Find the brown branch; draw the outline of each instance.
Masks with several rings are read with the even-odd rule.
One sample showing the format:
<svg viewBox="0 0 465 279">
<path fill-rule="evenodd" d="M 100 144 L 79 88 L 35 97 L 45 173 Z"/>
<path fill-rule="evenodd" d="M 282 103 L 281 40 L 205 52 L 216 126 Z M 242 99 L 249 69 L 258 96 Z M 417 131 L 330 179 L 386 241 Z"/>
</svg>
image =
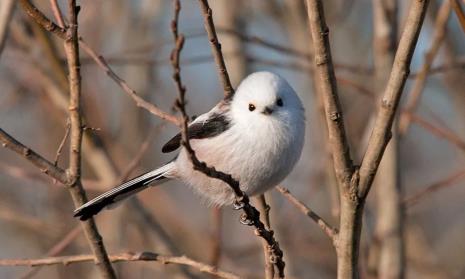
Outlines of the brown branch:
<svg viewBox="0 0 465 279">
<path fill-rule="evenodd" d="M 334 163 L 334 167 L 336 175 L 340 188 L 348 189 L 353 171 L 352 161 L 350 155 L 349 146 L 345 132 L 343 117 L 337 91 L 337 86 L 332 59 L 331 55 L 329 39 L 329 30 L 326 24 L 324 16 L 323 5 L 321 0 L 306 0 L 311 34 L 312 35 L 315 65 L 315 72 L 317 75 L 323 96 L 325 115 L 328 131 L 330 146 Z"/>
<path fill-rule="evenodd" d="M 399 122 L 399 131 L 401 135 L 405 135 L 410 125 L 412 112 L 413 113 L 418 105 L 425 86 L 428 74 L 432 66 L 432 64 L 437 54 L 446 34 L 447 24 L 451 9 L 450 1 L 445 0 L 443 3 L 438 13 L 434 26 L 434 31 L 431 46 L 424 56 L 424 62 L 421 69 L 416 77 L 404 109 L 407 113 L 402 115 Z"/>
<path fill-rule="evenodd" d="M 66 122 L 66 124 L 65 133 L 62 140 L 59 145 L 58 149 L 57 149 L 54 161 L 54 165 L 56 166 L 58 165 L 59 157 L 60 157 L 64 146 L 69 135 L 70 131 L 70 123 L 68 119 Z"/>
<path fill-rule="evenodd" d="M 234 93 L 234 89 L 231 83 L 226 67 L 221 49 L 221 45 L 217 37 L 215 27 L 212 16 L 212 11 L 208 4 L 208 0 L 198 0 L 201 7 L 204 19 L 204 24 L 211 46 L 214 58 L 218 69 L 218 73 L 223 87 L 225 99 L 229 99 L 233 97 Z"/>
<path fill-rule="evenodd" d="M 80 47 L 96 62 L 98 66 L 104 70 L 106 74 L 118 84 L 136 103 L 136 105 L 145 109 L 151 113 L 163 119 L 171 122 L 176 125 L 179 125 L 179 120 L 174 116 L 165 112 L 159 108 L 143 99 L 121 78 L 110 68 L 103 57 L 99 55 L 87 45 L 83 38 L 79 38 Z M 28 15 L 29 15 L 40 25 L 47 30 L 55 34 L 62 39 L 67 39 L 66 30 L 60 27 L 47 18 L 46 16 L 27 0 L 20 0 L 21 5 Z"/>
<path fill-rule="evenodd" d="M 3 52 L 3 50 L 7 40 L 10 23 L 13 16 L 16 5 L 16 1 L 14 0 L 4 0 L 0 6 L 0 57 Z"/>
<path fill-rule="evenodd" d="M 62 169 L 56 166 L 51 162 L 46 159 L 37 153 L 21 143 L 12 137 L 0 128 L 0 141 L 3 147 L 7 148 L 15 152 L 24 157 L 40 169 L 41 172 L 46 174 L 65 185 L 68 183 L 68 178 L 66 172 Z"/>
<path fill-rule="evenodd" d="M 372 135 L 370 137 L 366 151 L 360 167 L 360 180 L 358 190 L 358 195 L 364 199 L 367 195 L 371 186 L 378 167 L 385 149 L 390 139 L 392 125 L 404 86 L 409 73 L 410 64 L 425 15 L 429 0 L 416 0 L 412 2 L 405 25 L 394 60 L 394 64 L 390 76 L 376 119 L 373 129 Z"/>
<path fill-rule="evenodd" d="M 455 13 L 456 13 L 458 19 L 463 32 L 464 32 L 465 35 L 465 14 L 459 1 L 460 0 L 450 0 L 450 1 Z"/>
<path fill-rule="evenodd" d="M 181 143 L 187 152 L 192 163 L 194 170 L 199 171 L 211 178 L 219 179 L 229 185 L 234 192 L 236 197 L 235 203 L 241 207 L 244 213 L 241 217 L 242 222 L 255 227 L 255 234 L 265 240 L 268 244 L 271 256 L 270 260 L 276 267 L 279 274 L 279 278 L 284 278 L 284 270 L 285 264 L 283 260 L 283 253 L 279 246 L 279 244 L 274 237 L 274 231 L 266 229 L 264 225 L 260 220 L 260 214 L 255 207 L 250 204 L 248 196 L 240 189 L 239 182 L 230 175 L 217 170 L 213 167 L 209 167 L 205 162 L 201 162 L 196 156 L 195 152 L 190 144 L 188 136 L 188 126 L 189 118 L 186 112 L 185 105 L 185 95 L 186 89 L 182 82 L 180 71 L 180 53 L 183 47 L 184 41 L 184 35 L 178 35 L 178 17 L 180 9 L 180 2 L 177 0 L 175 3 L 175 13 L 174 18 L 171 24 L 172 31 L 175 42 L 175 46 L 171 54 L 171 61 L 173 68 L 173 79 L 178 91 L 179 96 L 176 102 L 177 109 L 181 112 L 182 118 L 182 139 Z M 209 13 L 211 17 L 211 9 Z M 209 5 L 205 2 L 207 6 Z"/>
<path fill-rule="evenodd" d="M 439 127 L 427 121 L 421 117 L 417 115 L 414 114 L 410 116 L 412 122 L 413 122 L 427 130 L 432 134 L 444 139 L 451 143 L 463 151 L 465 151 L 465 141 L 461 139 L 458 135 L 451 130 L 447 128 L 443 127 Z"/>
<path fill-rule="evenodd" d="M 155 261 L 164 264 L 178 264 L 192 267 L 204 273 L 215 275 L 221 278 L 230 279 L 237 279 L 241 277 L 231 273 L 219 270 L 210 265 L 193 260 L 185 256 L 178 257 L 162 255 L 150 252 L 140 252 L 136 253 L 128 252 L 116 254 L 110 256 L 110 262 L 117 262 L 142 261 Z M 38 259 L 6 259 L 0 260 L 0 266 L 33 266 L 54 265 L 59 264 L 66 265 L 83 262 L 90 262 L 94 260 L 94 255 L 76 255 L 74 256 L 51 257 Z"/>
<path fill-rule="evenodd" d="M 271 230 L 271 226 L 269 214 L 271 207 L 267 204 L 264 193 L 256 198 L 258 211 L 260 212 L 261 219 L 265 226 L 266 230 Z M 274 266 L 272 262 L 270 261 L 271 257 L 269 247 L 266 241 L 262 239 L 262 246 L 264 251 L 265 265 L 265 279 L 273 279 L 275 274 Z"/>
<path fill-rule="evenodd" d="M 278 192 L 279 192 L 290 202 L 298 209 L 304 214 L 306 215 L 314 221 L 331 240 L 335 248 L 337 245 L 338 231 L 322 218 L 298 199 L 286 188 L 281 186 L 277 186 L 276 188 Z"/>
<path fill-rule="evenodd" d="M 19 2 L 25 12 L 30 16 L 40 25 L 45 29 L 50 32 L 65 40 L 67 37 L 66 31 L 65 29 L 60 27 L 48 18 L 39 10 L 28 0 L 19 0 Z"/>
<path fill-rule="evenodd" d="M 432 185 L 425 187 L 417 193 L 405 199 L 404 199 L 403 203 L 407 206 L 405 207 L 410 207 L 416 204 L 424 198 L 424 197 L 429 195 L 441 189 L 449 186 L 453 184 L 462 179 L 465 175 L 465 169 L 463 169 L 459 171 L 442 180 L 432 184 Z"/>
<path fill-rule="evenodd" d="M 94 50 L 93 51 L 81 37 L 79 41 L 82 49 L 96 62 L 99 67 L 103 69 L 105 73 L 119 85 L 135 102 L 137 106 L 145 109 L 154 115 L 155 115 L 176 125 L 179 125 L 179 120 L 177 117 L 170 114 L 166 112 L 154 105 L 144 100 L 144 99 L 137 95 L 136 91 L 129 87 L 125 80 L 119 77 L 109 66 L 103 57 L 98 55 Z"/>
<path fill-rule="evenodd" d="M 46 254 L 46 256 L 55 256 L 62 252 L 65 249 L 81 234 L 81 228 L 80 226 L 76 226 L 63 237 L 54 246 L 50 248 Z M 37 274 L 40 270 L 41 268 L 40 266 L 36 268 L 33 268 L 19 278 L 23 279 L 30 278 Z"/>
<path fill-rule="evenodd" d="M 50 2 L 51 8 L 56 19 L 59 27 L 64 28 L 65 26 L 65 21 L 64 21 L 62 13 L 57 2 L 57 0 L 50 0 Z"/>
<path fill-rule="evenodd" d="M 81 155 L 83 127 L 81 113 L 81 83 L 79 53 L 78 22 L 77 20 L 79 8 L 76 5 L 76 0 L 68 0 L 69 26 L 66 31 L 66 38 L 64 42 L 65 53 L 67 58 L 69 75 L 70 98 L 69 105 L 70 133 L 70 145 L 69 166 L 67 173 L 69 184 L 67 185 L 76 208 L 87 202 L 87 198 L 81 182 Z M 82 223 L 87 239 L 101 274 L 102 278 L 117 278 L 109 260 L 104 244 L 93 219 Z"/>
</svg>

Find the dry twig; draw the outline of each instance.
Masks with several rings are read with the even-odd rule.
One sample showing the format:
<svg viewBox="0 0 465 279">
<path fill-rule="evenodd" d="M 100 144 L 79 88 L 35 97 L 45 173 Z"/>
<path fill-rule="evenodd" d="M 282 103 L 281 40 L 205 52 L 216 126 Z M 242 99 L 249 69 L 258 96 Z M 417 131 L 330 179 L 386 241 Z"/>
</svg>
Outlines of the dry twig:
<svg viewBox="0 0 465 279">
<path fill-rule="evenodd" d="M 399 123 L 399 132 L 404 136 L 410 125 L 412 112 L 414 112 L 420 100 L 423 90 L 425 86 L 428 74 L 432 66 L 432 64 L 437 54 L 446 34 L 447 24 L 451 9 L 450 1 L 445 0 L 443 3 L 439 11 L 436 19 L 432 42 L 430 49 L 426 52 L 424 64 L 416 77 L 404 109 L 406 113 L 401 116 Z"/>
<path fill-rule="evenodd" d="M 331 240 L 333 245 L 336 247 L 337 245 L 338 231 L 334 228 L 327 222 L 302 202 L 293 195 L 287 188 L 280 186 L 275 188 L 298 209 L 304 214 L 306 215 L 314 221 Z"/>
<path fill-rule="evenodd" d="M 78 20 L 77 20 L 79 9 L 75 0 L 69 0 L 68 4 L 69 18 L 69 26 L 66 30 L 66 38 L 64 42 L 64 46 L 68 64 L 70 95 L 69 108 L 70 130 L 70 144 L 69 167 L 67 171 L 67 186 L 72 197 L 75 207 L 78 207 L 87 201 L 86 194 L 81 183 L 81 155 L 83 127 L 81 113 L 81 83 L 79 53 Z M 81 223 L 101 274 L 105 278 L 117 278 L 109 260 L 104 244 L 92 217 L 89 221 Z"/>
<path fill-rule="evenodd" d="M 215 27 L 212 16 L 212 11 L 208 4 L 208 0 L 198 0 L 201 7 L 204 19 L 204 25 L 207 32 L 208 36 L 211 46 L 214 58 L 217 65 L 219 76 L 222 83 L 226 99 L 232 98 L 234 94 L 234 89 L 231 83 L 225 64 L 223 56 L 221 49 L 221 45 L 217 37 Z"/>
<path fill-rule="evenodd" d="M 221 180 L 230 186 L 234 192 L 236 197 L 236 204 L 240 204 L 244 214 L 241 218 L 243 222 L 255 227 L 255 231 L 256 235 L 261 237 L 266 241 L 269 246 L 271 257 L 270 261 L 276 266 L 280 278 L 284 278 L 284 268 L 285 264 L 283 260 L 283 254 L 278 243 L 274 237 L 274 231 L 266 229 L 264 225 L 260 220 L 260 214 L 255 207 L 250 204 L 248 196 L 240 189 L 239 182 L 230 175 L 217 170 L 213 167 L 207 166 L 205 162 L 201 162 L 196 156 L 194 151 L 191 146 L 188 137 L 188 126 L 189 118 L 185 109 L 185 87 L 182 83 L 180 72 L 180 64 L 179 60 L 181 51 L 183 47 L 184 39 L 183 35 L 178 35 L 177 22 L 180 9 L 180 4 L 177 0 L 175 3 L 175 15 L 171 25 L 175 43 L 175 47 L 172 52 L 171 57 L 171 61 L 173 68 L 173 78 L 179 94 L 179 96 L 176 102 L 176 106 L 181 113 L 183 119 L 182 124 L 182 139 L 181 143 L 187 152 L 195 170 L 199 171 L 212 178 Z M 208 7 L 206 0 L 203 5 L 206 5 L 207 9 L 205 12 L 211 16 L 211 11 Z M 225 95 L 232 97 L 232 95 Z"/>
<path fill-rule="evenodd" d="M 231 279 L 239 279 L 240 277 L 232 273 L 219 270 L 210 265 L 193 260 L 185 256 L 178 257 L 161 255 L 156 253 L 148 252 L 141 252 L 137 253 L 125 252 L 127 253 L 114 254 L 109 257 L 111 262 L 145 261 L 155 261 L 164 264 L 177 264 L 190 266 L 202 272 L 214 275 L 220 278 Z M 6 259 L 0 260 L 0 266 L 34 266 L 53 265 L 60 264 L 67 265 L 82 262 L 90 262 L 94 260 L 94 255 L 76 255 L 74 256 L 51 257 L 38 259 Z"/>
</svg>

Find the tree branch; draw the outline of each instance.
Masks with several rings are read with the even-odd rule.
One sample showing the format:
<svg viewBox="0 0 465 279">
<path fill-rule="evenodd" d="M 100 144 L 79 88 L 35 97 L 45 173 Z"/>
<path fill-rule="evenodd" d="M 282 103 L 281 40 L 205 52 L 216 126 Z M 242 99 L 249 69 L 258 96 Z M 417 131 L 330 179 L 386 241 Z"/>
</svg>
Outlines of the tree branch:
<svg viewBox="0 0 465 279">
<path fill-rule="evenodd" d="M 66 38 L 64 42 L 64 46 L 68 65 L 70 93 L 69 109 L 70 129 L 70 152 L 69 159 L 70 163 L 67 171 L 69 191 L 71 195 L 76 208 L 88 201 L 86 195 L 81 183 L 81 159 L 82 137 L 83 129 L 81 113 L 81 83 L 79 53 L 78 23 L 77 20 L 79 8 L 76 4 L 75 0 L 68 0 L 69 22 L 69 26 L 66 30 Z M 101 274 L 103 278 L 117 278 L 109 260 L 104 244 L 92 217 L 89 221 L 83 222 L 83 226 L 88 242 L 93 253 Z"/>
<path fill-rule="evenodd" d="M 276 188 L 278 192 L 280 192 L 290 202 L 298 209 L 304 214 L 313 220 L 323 231 L 331 240 L 333 245 L 337 248 L 337 243 L 338 233 L 337 229 L 333 228 L 330 224 L 299 200 L 286 188 L 281 186 L 277 186 Z"/>
<path fill-rule="evenodd" d="M 245 213 L 241 217 L 242 222 L 255 227 L 255 234 L 263 238 L 268 244 L 271 256 L 270 260 L 276 266 L 280 278 L 284 278 L 284 270 L 285 264 L 283 260 L 283 253 L 279 246 L 279 244 L 274 237 L 274 231 L 266 229 L 264 225 L 260 220 L 260 214 L 257 209 L 250 204 L 248 196 L 240 189 L 239 182 L 230 175 L 221 171 L 217 171 L 214 167 L 209 167 L 205 162 L 201 162 L 196 156 L 195 152 L 190 144 L 188 136 L 188 126 L 189 118 L 185 109 L 185 87 L 182 83 L 180 72 L 180 53 L 183 47 L 184 41 L 184 36 L 178 34 L 178 17 L 180 9 L 180 4 L 179 0 L 175 2 L 175 14 L 171 26 L 173 35 L 175 42 L 175 46 L 171 54 L 171 61 L 173 68 L 173 79 L 177 88 L 179 96 L 176 102 L 177 109 L 181 112 L 182 118 L 182 139 L 181 143 L 186 150 L 193 165 L 194 170 L 199 171 L 211 178 L 219 179 L 229 185 L 234 192 L 236 197 L 236 204 L 240 206 Z"/>
<path fill-rule="evenodd" d="M 201 7 L 204 19 L 204 25 L 208 35 L 209 41 L 210 41 L 213 54 L 218 70 L 219 77 L 223 86 L 225 99 L 229 99 L 233 97 L 235 91 L 231 83 L 226 67 L 221 49 L 221 45 L 217 37 L 215 27 L 212 16 L 212 11 L 208 4 L 208 0 L 198 0 Z"/>
<path fill-rule="evenodd" d="M 232 273 L 219 270 L 210 265 L 193 260 L 185 256 L 177 257 L 161 255 L 156 253 L 148 252 L 140 252 L 136 253 L 126 252 L 125 253 L 115 254 L 109 257 L 111 262 L 145 261 L 155 261 L 164 264 L 177 264 L 190 266 L 204 273 L 212 274 L 221 278 L 230 279 L 239 279 L 240 277 Z M 94 260 L 94 255 L 76 255 L 74 256 L 51 257 L 38 259 L 6 259 L 0 260 L 0 266 L 33 266 L 52 265 L 61 264 L 66 265 L 83 262 L 90 262 Z"/>
<path fill-rule="evenodd" d="M 313 41 L 314 58 L 316 67 L 315 71 L 319 80 L 319 85 L 323 94 L 323 99 L 325 111 L 325 115 L 328 131 L 330 146 L 334 163 L 334 167 L 340 188 L 349 189 L 353 170 L 353 165 L 350 155 L 349 146 L 345 132 L 343 117 L 340 104 L 338 97 L 337 86 L 330 48 L 329 37 L 329 30 L 325 21 L 322 0 L 306 0 L 309 20 L 309 25 Z"/>
<path fill-rule="evenodd" d="M 405 135 L 412 121 L 411 117 L 419 103 L 427 78 L 432 66 L 432 64 L 438 52 L 446 34 L 447 24 L 451 10 L 451 3 L 447 0 L 442 3 L 435 21 L 432 41 L 430 49 L 424 54 L 424 62 L 416 77 L 404 109 L 406 113 L 401 116 L 399 123 L 399 131 L 401 135 Z"/>
<path fill-rule="evenodd" d="M 8 134 L 0 128 L 0 141 L 3 147 L 7 148 L 15 152 L 24 157 L 40 169 L 41 172 L 46 174 L 53 178 L 61 183 L 66 185 L 68 182 L 68 178 L 66 172 L 62 169 L 56 166 L 51 162 L 46 159 L 37 153 L 21 143 Z"/>
<path fill-rule="evenodd" d="M 386 89 L 376 119 L 372 134 L 370 137 L 366 151 L 360 167 L 360 179 L 358 191 L 358 196 L 364 198 L 368 194 L 378 167 L 387 144 L 391 136 L 391 128 L 404 86 L 409 73 L 410 64 L 425 15 L 429 0 L 414 0 L 411 5 L 403 33 L 400 39 L 399 45 L 395 56 L 394 63 Z"/>
</svg>

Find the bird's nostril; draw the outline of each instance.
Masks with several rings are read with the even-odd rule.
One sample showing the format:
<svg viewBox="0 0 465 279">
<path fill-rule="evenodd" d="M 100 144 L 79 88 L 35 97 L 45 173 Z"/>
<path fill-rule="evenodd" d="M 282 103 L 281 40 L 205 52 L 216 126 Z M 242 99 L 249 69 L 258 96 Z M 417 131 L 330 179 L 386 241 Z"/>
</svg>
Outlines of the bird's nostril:
<svg viewBox="0 0 465 279">
<path fill-rule="evenodd" d="M 264 112 L 263 110 L 263 114 L 268 115 L 272 113 L 273 111 L 274 110 L 268 107 L 265 107 Z"/>
</svg>

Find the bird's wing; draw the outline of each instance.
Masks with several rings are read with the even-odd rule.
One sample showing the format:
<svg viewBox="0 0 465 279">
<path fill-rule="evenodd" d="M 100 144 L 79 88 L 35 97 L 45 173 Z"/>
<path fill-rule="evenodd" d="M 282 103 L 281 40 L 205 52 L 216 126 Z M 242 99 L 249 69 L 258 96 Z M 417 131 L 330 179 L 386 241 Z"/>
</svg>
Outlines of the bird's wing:
<svg viewBox="0 0 465 279">
<path fill-rule="evenodd" d="M 164 182 L 170 177 L 170 173 L 173 169 L 174 164 L 171 162 L 157 169 L 141 175 L 130 180 L 102 194 L 81 206 L 74 211 L 74 217 L 78 217 L 82 220 L 87 220 L 105 208 L 113 208 L 121 201 L 143 190 L 151 185 L 158 185 Z"/>
<path fill-rule="evenodd" d="M 209 112 L 199 116 L 194 121 L 189 124 L 188 129 L 188 139 L 201 139 L 214 137 L 229 129 L 231 124 L 231 122 L 228 116 L 228 106 L 224 104 L 220 104 L 213 109 Z M 182 137 L 180 132 L 165 144 L 162 148 L 162 153 L 168 153 L 174 151 L 180 147 Z"/>
</svg>

